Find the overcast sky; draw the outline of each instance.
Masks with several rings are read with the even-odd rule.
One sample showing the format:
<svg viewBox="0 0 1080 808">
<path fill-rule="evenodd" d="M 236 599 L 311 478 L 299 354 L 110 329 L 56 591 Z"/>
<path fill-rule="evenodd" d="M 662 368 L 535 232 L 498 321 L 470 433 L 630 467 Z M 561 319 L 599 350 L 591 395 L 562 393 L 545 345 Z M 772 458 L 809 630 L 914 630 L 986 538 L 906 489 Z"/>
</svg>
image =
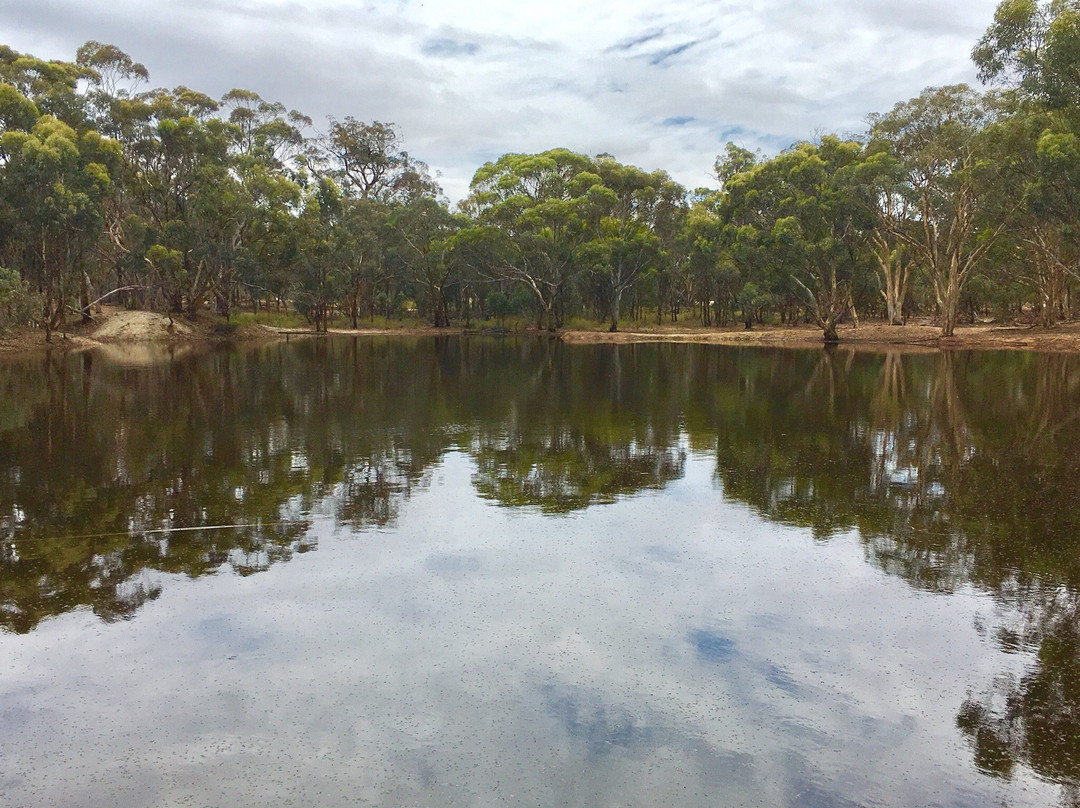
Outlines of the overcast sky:
<svg viewBox="0 0 1080 808">
<path fill-rule="evenodd" d="M 663 168 L 689 187 L 709 185 L 712 162 L 727 140 L 770 153 L 821 132 L 860 132 L 868 112 L 884 111 L 928 86 L 975 80 L 969 51 L 990 22 L 998 0 L 670 0 L 666 2 L 553 0 L 547 2 L 275 0 L 0 0 L 0 42 L 43 58 L 73 59 L 76 47 L 90 38 L 117 45 L 149 68 L 152 86 L 186 85 L 218 97 L 235 86 L 249 89 L 310 115 L 321 129 L 328 115 L 397 123 L 410 153 L 431 164 L 452 200 L 463 196 L 476 167 L 509 151 L 528 152 L 563 146 L 589 154 L 605 152 L 646 169 Z"/>
</svg>

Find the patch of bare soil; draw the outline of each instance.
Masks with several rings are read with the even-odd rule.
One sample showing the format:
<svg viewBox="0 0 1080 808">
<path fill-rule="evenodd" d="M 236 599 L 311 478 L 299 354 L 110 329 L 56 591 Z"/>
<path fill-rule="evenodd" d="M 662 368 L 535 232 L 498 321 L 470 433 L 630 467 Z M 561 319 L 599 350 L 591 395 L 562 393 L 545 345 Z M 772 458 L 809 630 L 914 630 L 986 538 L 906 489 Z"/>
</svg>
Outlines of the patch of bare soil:
<svg viewBox="0 0 1080 808">
<path fill-rule="evenodd" d="M 71 325 L 66 338 L 54 332 L 51 346 L 46 345 L 43 329 L 22 329 L 0 337 L 0 354 L 32 353 L 50 347 L 65 351 L 109 347 L 123 354 L 128 362 L 150 362 L 164 356 L 174 357 L 198 346 L 211 346 L 222 342 L 256 344 L 297 337 L 320 337 L 312 330 L 269 327 L 255 324 L 237 326 L 210 312 L 201 312 L 194 321 L 182 316 L 169 317 L 160 313 L 105 307 L 90 323 Z M 939 328 L 925 321 L 897 327 L 878 322 L 863 322 L 859 327 L 845 326 L 840 329 L 841 345 L 856 350 L 879 350 L 884 346 L 907 352 L 947 349 L 1005 349 L 1080 353 L 1080 321 L 1052 328 L 987 324 L 958 327 L 954 338 L 941 338 Z M 634 329 L 611 333 L 605 330 L 573 330 L 556 333 L 534 331 L 508 332 L 501 329 L 489 332 L 502 335 L 530 335 L 557 338 L 569 343 L 689 342 L 736 345 L 772 345 L 796 348 L 820 348 L 823 343 L 821 330 L 811 326 L 760 327 L 748 331 L 740 327 L 716 328 L 678 324 Z M 407 325 L 389 328 L 331 329 L 328 336 L 442 336 L 477 332 L 461 328 L 434 328 L 429 326 Z"/>
<path fill-rule="evenodd" d="M 856 348 L 877 349 L 884 345 L 906 350 L 968 349 L 1056 351 L 1060 352 L 1080 352 L 1080 323 L 1072 323 L 1049 329 L 1036 327 L 981 325 L 958 327 L 952 338 L 942 338 L 938 327 L 928 324 L 913 324 L 894 326 L 882 323 L 866 322 L 857 327 L 845 326 L 839 330 L 840 345 Z M 567 331 L 562 334 L 562 340 L 573 343 L 700 342 L 713 344 L 780 345 L 787 347 L 820 347 L 823 343 L 821 329 L 801 325 L 786 327 L 766 327 L 747 330 L 740 328 L 717 328 L 669 326 L 611 333 L 604 331 Z"/>
<path fill-rule="evenodd" d="M 441 327 L 409 325 L 404 325 L 397 327 L 363 327 L 355 329 L 347 328 L 330 328 L 325 332 L 317 332 L 309 328 L 266 326 L 258 326 L 273 334 L 285 336 L 316 337 L 339 336 L 444 336 L 459 335 L 467 333 L 477 333 L 461 327 Z"/>
<path fill-rule="evenodd" d="M 200 336 L 196 330 L 197 323 L 188 323 L 182 318 L 171 319 L 163 314 L 147 311 L 125 310 L 116 310 L 102 318 L 102 322 L 86 335 L 90 338 L 102 342 L 162 342 L 174 340 L 187 340 Z"/>
<path fill-rule="evenodd" d="M 134 362 L 136 355 L 148 357 L 163 355 L 175 356 L 182 346 L 211 345 L 224 342 L 258 342 L 275 341 L 281 337 L 268 327 L 252 324 L 241 326 L 228 323 L 212 312 L 202 312 L 193 320 L 183 316 L 173 316 L 172 320 L 165 314 L 106 306 L 90 322 L 69 324 L 67 335 L 54 331 L 51 343 L 46 343 L 44 329 L 19 329 L 0 338 L 0 354 L 16 354 L 52 349 L 67 351 L 114 346 Z M 139 352 L 132 346 L 155 346 Z"/>
<path fill-rule="evenodd" d="M 17 329 L 0 336 L 0 354 L 17 354 L 38 351 L 45 345 L 45 333 L 32 329 Z"/>
<path fill-rule="evenodd" d="M 257 324 L 238 325 L 225 321 L 221 316 L 209 311 L 200 311 L 194 319 L 181 315 L 168 315 L 149 311 L 129 310 L 117 307 L 105 307 L 100 314 L 96 314 L 94 322 L 84 326 L 83 336 L 96 343 L 149 343 L 170 345 L 196 343 L 211 343 L 276 340 L 278 336 L 273 329 Z"/>
</svg>

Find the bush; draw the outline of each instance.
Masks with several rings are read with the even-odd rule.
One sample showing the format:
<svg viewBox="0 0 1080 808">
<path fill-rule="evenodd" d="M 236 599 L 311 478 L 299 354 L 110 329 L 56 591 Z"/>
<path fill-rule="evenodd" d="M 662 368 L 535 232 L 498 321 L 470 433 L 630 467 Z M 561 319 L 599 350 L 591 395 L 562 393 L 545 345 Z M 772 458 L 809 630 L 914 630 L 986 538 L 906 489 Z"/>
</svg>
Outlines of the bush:
<svg viewBox="0 0 1080 808">
<path fill-rule="evenodd" d="M 41 317 L 41 305 L 40 296 L 23 280 L 17 271 L 0 266 L 0 333 L 6 333 L 16 327 L 34 324 Z"/>
</svg>

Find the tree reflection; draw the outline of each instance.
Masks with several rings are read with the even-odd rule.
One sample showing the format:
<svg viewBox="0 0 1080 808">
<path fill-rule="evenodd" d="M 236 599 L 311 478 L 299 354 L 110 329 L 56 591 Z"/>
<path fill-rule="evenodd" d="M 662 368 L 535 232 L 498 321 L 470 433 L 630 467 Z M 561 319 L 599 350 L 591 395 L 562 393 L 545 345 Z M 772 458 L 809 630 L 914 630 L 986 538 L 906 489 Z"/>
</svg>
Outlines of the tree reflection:
<svg viewBox="0 0 1080 808">
<path fill-rule="evenodd" d="M 90 355 L 4 366 L 0 371 L 0 388 L 8 393 L 0 441 L 0 627 L 26 633 L 46 617 L 88 605 L 106 621 L 127 618 L 161 591 L 162 580 L 147 571 L 198 576 L 226 567 L 244 576 L 317 546 L 308 531 L 309 513 L 328 501 L 341 520 L 356 528 L 393 521 L 397 500 L 445 448 L 446 441 L 400 420 L 403 409 L 390 402 L 424 398 L 423 377 L 411 380 L 406 390 L 393 382 L 388 362 L 362 362 L 354 345 L 339 345 L 330 355 L 322 343 L 295 347 L 292 358 L 278 348 L 238 355 L 226 352 L 134 370 L 92 360 Z"/>
<path fill-rule="evenodd" d="M 960 710 L 956 723 L 973 744 L 976 764 L 988 774 L 1009 777 L 1018 762 L 1023 762 L 1047 778 L 1071 787 L 1072 804 L 1076 804 L 1076 786 L 1080 781 L 1080 607 L 1075 594 L 1058 593 L 1031 610 L 1034 624 L 1029 626 L 1022 640 L 1037 649 L 1035 665 L 1021 677 L 998 676 L 980 696 L 968 696 Z M 999 638 L 1005 648 L 1015 647 L 1017 637 L 1006 635 Z"/>
<path fill-rule="evenodd" d="M 766 519 L 809 528 L 821 542 L 840 532 L 857 531 L 868 562 L 924 591 L 949 592 L 972 586 L 993 594 L 1005 616 L 989 633 L 1003 652 L 1031 657 L 1025 674 L 975 682 L 956 719 L 983 771 L 1008 778 L 1020 764 L 1075 791 L 1080 780 L 1080 543 L 1080 360 L 1063 355 L 724 349 L 685 345 L 565 346 L 547 340 L 341 339 L 203 356 L 135 370 L 85 356 L 0 366 L 0 627 L 25 633 L 49 616 L 88 606 L 106 620 L 125 619 L 161 592 L 169 573 L 198 576 L 224 568 L 250 575 L 316 546 L 309 520 L 326 517 L 355 531 L 394 523 L 403 500 L 426 483 L 435 464 L 451 449 L 472 457 L 477 494 L 502 504 L 562 513 L 664 486 L 685 474 L 685 448 L 714 453 L 722 495 L 748 505 Z"/>
<path fill-rule="evenodd" d="M 475 451 L 478 469 L 473 481 L 481 496 L 514 506 L 529 505 L 538 506 L 545 512 L 562 513 L 596 504 L 613 502 L 620 495 L 635 493 L 647 488 L 662 488 L 666 483 L 683 475 L 685 466 L 685 453 L 676 449 L 643 447 L 632 443 L 609 445 L 577 432 L 567 431 L 549 436 L 516 435 L 508 441 L 479 445 Z"/>
<path fill-rule="evenodd" d="M 537 504 L 550 511 L 581 507 L 663 484 L 682 474 L 684 458 L 678 448 L 681 398 L 673 373 L 673 355 L 636 350 L 581 352 L 570 362 L 561 347 L 548 341 L 390 340 L 323 340 L 238 353 L 223 352 L 132 369 L 86 355 L 0 366 L 0 548 L 0 628 L 29 632 L 43 619 L 87 605 L 105 620 L 127 619 L 161 592 L 165 573 L 199 576 L 225 568 L 245 576 L 317 547 L 308 524 L 321 513 L 355 530 L 394 523 L 399 507 L 447 450 L 456 447 L 477 458 L 477 489 L 508 504 Z M 627 366 L 628 373 L 611 374 L 612 360 Z"/>
<path fill-rule="evenodd" d="M 478 467 L 473 482 L 480 496 L 511 506 L 536 506 L 548 513 L 564 513 L 648 489 L 657 489 L 684 475 L 686 454 L 680 447 L 681 414 L 685 393 L 687 367 L 684 353 L 651 346 L 631 345 L 548 353 L 538 370 L 506 390 L 510 407 L 506 416 L 480 422 L 469 449 Z"/>
<path fill-rule="evenodd" d="M 763 358 L 759 363 L 733 359 L 727 377 L 715 380 L 726 407 L 711 416 L 716 432 L 717 472 L 727 496 L 744 501 L 766 518 L 812 528 L 819 538 L 856 528 L 870 562 L 922 589 L 949 593 L 971 584 L 994 594 L 1004 612 L 1024 627 L 1001 626 L 992 634 L 1002 651 L 1034 653 L 1030 669 L 1022 677 L 998 676 L 964 701 L 956 722 L 972 743 L 977 765 L 988 773 L 1009 777 L 1020 762 L 1064 785 L 1065 800 L 1075 799 L 1080 772 L 1080 625 L 1077 602 L 1080 589 L 1080 453 L 1080 362 L 1065 355 L 955 353 L 867 356 L 848 353 Z"/>
</svg>

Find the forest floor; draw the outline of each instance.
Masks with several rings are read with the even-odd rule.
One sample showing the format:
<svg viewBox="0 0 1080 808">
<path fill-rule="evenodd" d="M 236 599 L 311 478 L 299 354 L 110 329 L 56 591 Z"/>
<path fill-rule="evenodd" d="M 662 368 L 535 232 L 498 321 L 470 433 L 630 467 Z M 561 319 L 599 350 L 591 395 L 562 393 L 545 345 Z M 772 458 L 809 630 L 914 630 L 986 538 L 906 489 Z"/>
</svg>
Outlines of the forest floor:
<svg viewBox="0 0 1080 808">
<path fill-rule="evenodd" d="M 257 323 L 230 324 L 211 312 L 201 312 L 195 320 L 152 312 L 127 310 L 119 307 L 104 307 L 92 322 L 70 326 L 66 336 L 54 331 L 51 345 L 46 343 L 44 329 L 21 329 L 0 338 L 0 354 L 34 353 L 51 347 L 60 350 L 84 350 L 92 348 L 126 352 L 131 359 L 141 351 L 147 354 L 147 361 L 165 351 L 171 356 L 226 342 L 259 343 L 299 337 L 318 337 L 310 328 L 275 327 Z M 627 323 L 623 330 L 612 333 L 598 326 L 594 329 L 569 329 L 551 334 L 529 330 L 434 328 L 406 322 L 383 328 L 330 329 L 329 335 L 376 335 L 419 336 L 464 334 L 547 335 L 571 343 L 689 342 L 738 345 L 771 345 L 789 347 L 821 347 L 821 330 L 808 325 L 716 328 L 684 323 L 657 326 Z M 939 328 L 926 320 L 894 327 L 880 322 L 863 322 L 858 328 L 847 324 L 840 328 L 841 347 L 870 350 L 893 345 L 897 350 L 980 349 L 1030 350 L 1080 353 L 1080 322 L 1064 324 L 1050 329 L 1027 325 L 983 324 L 957 327 L 954 338 L 941 338 Z"/>
</svg>

